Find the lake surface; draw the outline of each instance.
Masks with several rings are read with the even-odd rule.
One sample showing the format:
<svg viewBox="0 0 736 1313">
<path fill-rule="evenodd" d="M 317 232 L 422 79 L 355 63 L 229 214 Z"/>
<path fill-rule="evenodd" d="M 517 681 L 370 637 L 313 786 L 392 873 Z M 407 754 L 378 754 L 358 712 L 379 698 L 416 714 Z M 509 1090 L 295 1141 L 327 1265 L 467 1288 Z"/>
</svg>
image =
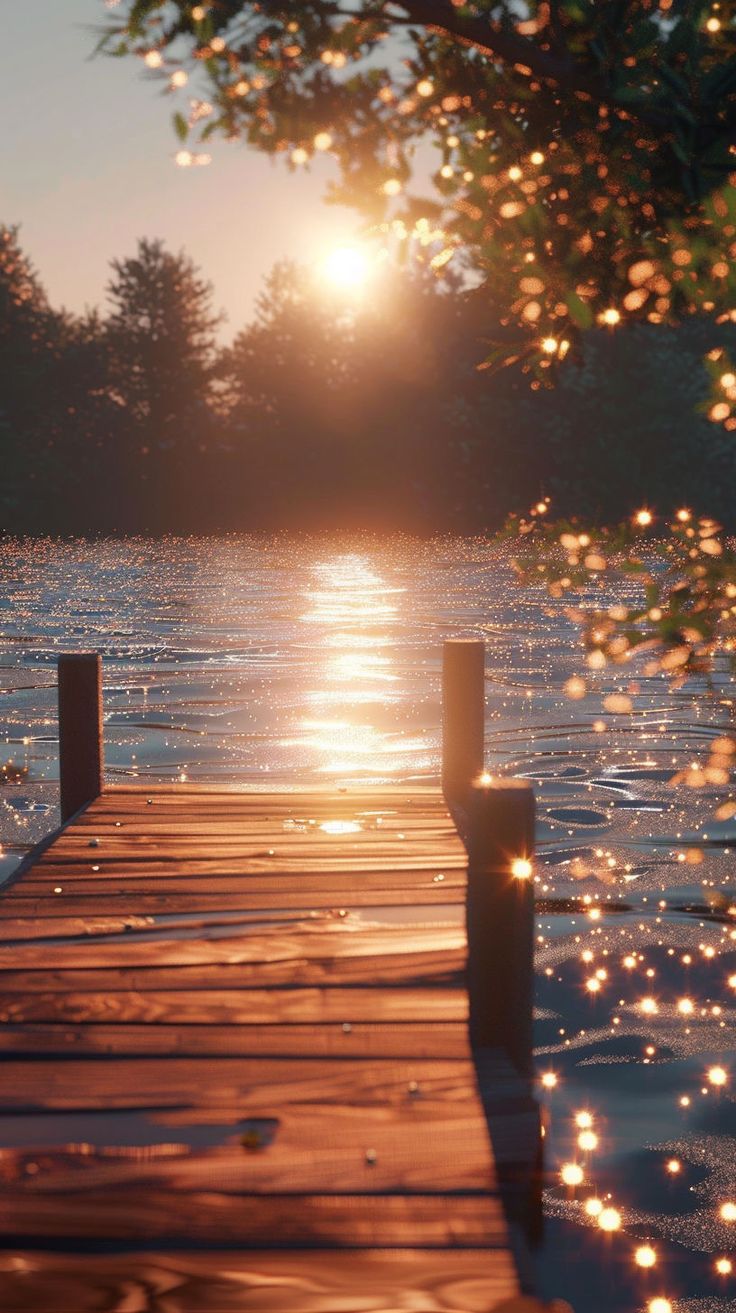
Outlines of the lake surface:
<svg viewBox="0 0 736 1313">
<path fill-rule="evenodd" d="M 712 822 L 716 792 L 669 785 L 672 774 L 706 754 L 708 743 L 729 725 L 728 686 L 707 699 L 626 665 L 587 675 L 576 631 L 560 603 L 518 586 L 500 551 L 482 540 L 324 540 L 230 538 L 207 540 L 0 543 L 0 764 L 13 760 L 8 782 L 0 786 L 0 873 L 9 874 L 23 850 L 58 823 L 55 661 L 61 651 L 96 650 L 104 653 L 106 768 L 109 780 L 202 780 L 278 789 L 306 782 L 437 781 L 441 641 L 448 636 L 484 637 L 487 643 L 487 768 L 532 779 L 538 797 L 538 1063 L 548 1117 L 547 1162 L 555 1177 L 571 1162 L 584 1169 L 580 1186 L 552 1185 L 546 1194 L 547 1238 L 540 1260 L 543 1288 L 570 1301 L 577 1313 L 644 1313 L 658 1297 L 669 1300 L 673 1313 L 721 1313 L 736 1309 L 736 1220 L 721 1217 L 722 1205 L 736 1202 L 736 1064 L 733 1054 L 736 954 L 735 822 Z M 610 692 L 629 692 L 634 713 L 615 715 L 603 707 Z M 587 696 L 570 702 L 563 686 L 578 674 L 586 674 Z M 654 1266 L 639 1267 L 634 1252 L 646 1244 L 656 1252 Z"/>
</svg>

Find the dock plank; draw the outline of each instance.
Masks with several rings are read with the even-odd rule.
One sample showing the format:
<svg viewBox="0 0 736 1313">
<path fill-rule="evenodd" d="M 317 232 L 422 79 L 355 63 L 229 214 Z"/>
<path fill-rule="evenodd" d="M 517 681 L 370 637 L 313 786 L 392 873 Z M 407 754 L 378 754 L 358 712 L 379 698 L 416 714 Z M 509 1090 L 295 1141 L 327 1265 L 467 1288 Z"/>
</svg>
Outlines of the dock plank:
<svg viewBox="0 0 736 1313">
<path fill-rule="evenodd" d="M 379 1020 L 385 1023 L 416 1022 L 431 1024 L 442 1021 L 467 1021 L 467 996 L 459 989 L 428 985 L 417 988 L 407 984 L 399 988 L 361 987 L 242 989 L 228 989 L 220 988 L 83 991 L 63 988 L 54 992 L 4 991 L 0 1004 L 0 1021 L 17 1023 L 83 1023 L 86 1027 L 100 1022 L 157 1024 L 249 1024 L 255 1026 L 298 1024 L 354 1024 Z"/>
<path fill-rule="evenodd" d="M 450 1207 L 446 1195 L 363 1194 L 357 1195 L 334 1194 L 301 1196 L 298 1201 L 291 1195 L 231 1195 L 212 1192 L 177 1195 L 174 1210 L 170 1191 L 87 1192 L 66 1198 L 63 1208 L 55 1195 L 21 1195 L 11 1190 L 0 1194 L 0 1240 L 4 1245 L 13 1238 L 23 1247 L 31 1239 L 66 1240 L 82 1245 L 96 1239 L 134 1244 L 151 1243 L 245 1248 L 344 1248 L 407 1247 L 444 1248 L 508 1247 L 508 1234 L 500 1202 L 493 1195 L 453 1197 Z M 300 1304 L 294 1304 L 294 1313 L 300 1313 Z"/>
<path fill-rule="evenodd" d="M 0 1054 L 20 1056 L 29 1054 L 61 1057 L 102 1054 L 124 1057 L 157 1056 L 235 1056 L 372 1058 L 377 1057 L 402 1057 L 409 1051 L 417 1058 L 459 1058 L 467 1055 L 467 1036 L 464 1022 L 429 1022 L 424 1014 L 421 1022 L 391 1023 L 357 1022 L 274 1024 L 254 1023 L 241 1008 L 241 1024 L 212 1024 L 209 1002 L 197 1002 L 198 1023 L 187 1024 L 176 1004 L 171 1010 L 177 1024 L 154 1024 L 150 1016 L 145 1023 L 94 1024 L 89 1021 L 86 1006 L 77 1007 L 84 1015 L 84 1024 L 70 1029 L 69 1024 L 30 1024 L 0 1025 Z M 378 1003 L 373 1006 L 379 1012 L 389 1010 Z"/>
<path fill-rule="evenodd" d="M 505 1158 L 521 1162 L 534 1135 L 528 1098 L 503 1063 L 484 1084 L 485 1111 L 468 1042 L 464 925 L 445 909 L 464 901 L 466 858 L 441 796 L 432 789 L 327 789 L 274 794 L 195 785 L 111 787 L 26 862 L 0 897 L 0 1049 L 4 1075 L 0 1107 L 0 1303 L 11 1312 L 44 1313 L 51 1288 L 76 1309 L 116 1313 L 138 1287 L 164 1291 L 169 1313 L 225 1313 L 228 1308 L 293 1313 L 432 1307 L 439 1313 L 486 1313 L 520 1287 L 489 1127 L 489 1110 L 510 1127 Z M 91 1256 L 95 1244 L 121 1251 Z"/>
<path fill-rule="evenodd" d="M 508 1291 L 514 1280 L 512 1259 L 502 1250 L 496 1250 L 490 1262 L 487 1249 L 463 1249 L 458 1252 L 421 1249 L 341 1251 L 262 1252 L 228 1255 L 225 1264 L 220 1253 L 135 1253 L 118 1256 L 85 1255 L 84 1278 L 80 1279 L 78 1261 L 58 1254 L 20 1251 L 10 1256 L 0 1255 L 0 1280 L 7 1300 L 6 1313 L 36 1313 L 40 1309 L 74 1309 L 76 1313 L 123 1313 L 135 1297 L 165 1300 L 167 1308 L 185 1309 L 189 1313 L 213 1313 L 213 1294 L 216 1290 L 216 1313 L 294 1313 L 323 1313 L 330 1308 L 345 1313 L 396 1313 L 396 1309 L 431 1309 L 435 1313 L 487 1313 Z"/>
<path fill-rule="evenodd" d="M 445 1099 L 450 1103 L 475 1097 L 474 1071 L 468 1060 L 358 1059 L 307 1058 L 299 1060 L 225 1057 L 214 1064 L 205 1058 L 168 1058 L 162 1067 L 148 1060 L 111 1057 L 108 1061 L 91 1063 L 71 1057 L 63 1062 L 44 1063 L 10 1060 L 3 1064 L 4 1088 L 1 1107 L 5 1111 L 187 1106 L 226 1107 L 244 1111 L 269 1104 L 274 1109 L 296 1102 L 404 1105 L 412 1101 L 411 1086 L 417 1082 L 426 1098 Z"/>
</svg>

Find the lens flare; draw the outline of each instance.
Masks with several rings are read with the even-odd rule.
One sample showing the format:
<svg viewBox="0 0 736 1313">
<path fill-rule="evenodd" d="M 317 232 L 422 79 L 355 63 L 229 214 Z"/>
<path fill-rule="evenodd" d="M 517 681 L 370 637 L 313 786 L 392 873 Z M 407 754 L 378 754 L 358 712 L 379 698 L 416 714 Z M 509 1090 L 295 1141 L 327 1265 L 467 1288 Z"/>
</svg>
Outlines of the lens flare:
<svg viewBox="0 0 736 1313">
<path fill-rule="evenodd" d="M 322 265 L 324 277 L 335 286 L 344 289 L 358 289 L 364 286 L 370 275 L 371 263 L 368 253 L 359 246 L 345 246 L 335 247 L 326 257 Z"/>
</svg>

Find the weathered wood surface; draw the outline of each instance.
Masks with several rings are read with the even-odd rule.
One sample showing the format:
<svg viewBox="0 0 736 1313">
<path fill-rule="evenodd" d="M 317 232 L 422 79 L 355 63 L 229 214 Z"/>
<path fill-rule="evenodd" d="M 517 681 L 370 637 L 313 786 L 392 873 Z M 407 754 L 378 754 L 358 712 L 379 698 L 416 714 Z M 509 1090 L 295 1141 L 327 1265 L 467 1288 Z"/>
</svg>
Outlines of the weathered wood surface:
<svg viewBox="0 0 736 1313">
<path fill-rule="evenodd" d="M 267 1251 L 228 1255 L 225 1263 L 220 1253 L 137 1253 L 121 1256 L 84 1255 L 85 1282 L 80 1286 L 78 1260 L 57 1254 L 41 1256 L 27 1251 L 0 1257 L 0 1281 L 7 1295 L 6 1313 L 36 1313 L 40 1309 L 79 1313 L 165 1311 L 181 1309 L 196 1313 L 294 1313 L 394 1313 L 399 1308 L 440 1313 L 487 1313 L 515 1282 L 510 1255 L 496 1250 L 490 1269 L 487 1250 L 426 1251 L 365 1249 L 359 1252 L 334 1251 L 327 1255 Z"/>
<path fill-rule="evenodd" d="M 444 1313 L 487 1313 L 519 1288 L 498 1176 L 530 1157 L 530 1107 L 519 1080 L 501 1059 L 484 1085 L 485 1114 L 468 1045 L 464 960 L 465 854 L 439 793 L 396 789 L 271 795 L 179 787 L 110 789 L 38 853 L 0 897 L 0 1307 L 32 1313 L 55 1309 L 218 1313 L 233 1309 L 302 1313 L 431 1309 Z M 494 1158 L 486 1126 L 497 1118 L 505 1148 Z M 83 1251 L 102 1245 L 117 1252 L 93 1257 Z"/>
</svg>

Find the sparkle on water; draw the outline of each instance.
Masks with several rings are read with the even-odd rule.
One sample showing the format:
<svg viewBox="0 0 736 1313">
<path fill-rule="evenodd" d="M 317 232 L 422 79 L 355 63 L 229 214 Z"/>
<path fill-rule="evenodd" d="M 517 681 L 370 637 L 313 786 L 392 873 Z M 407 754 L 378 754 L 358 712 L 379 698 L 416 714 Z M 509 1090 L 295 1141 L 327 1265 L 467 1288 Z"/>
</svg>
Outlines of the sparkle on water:
<svg viewBox="0 0 736 1313">
<path fill-rule="evenodd" d="M 537 1059 L 545 1122 L 547 1240 L 540 1259 L 542 1288 L 583 1313 L 595 1288 L 597 1313 L 722 1313 L 733 1307 L 736 1204 L 732 1035 L 736 981 L 736 907 L 733 866 L 736 820 L 713 818 L 723 790 L 667 783 L 700 759 L 730 724 L 731 687 L 716 675 L 716 697 L 709 700 L 629 665 L 575 676 L 580 641 L 563 603 L 519 588 L 500 550 L 478 540 L 353 542 L 232 538 L 82 543 L 0 541 L 3 765 L 14 766 L 0 775 L 1 871 L 12 871 L 21 850 L 56 823 L 55 661 L 59 651 L 97 649 L 105 656 L 105 751 L 110 780 L 218 781 L 274 789 L 305 783 L 437 782 L 440 736 L 440 647 L 446 636 L 479 636 L 488 642 L 486 770 L 532 780 L 538 799 L 538 853 L 530 871 L 537 897 Z M 329 835 L 380 825 L 384 817 L 358 814 L 324 826 Z M 433 908 L 432 919 L 462 922 L 461 907 Z M 625 697 L 633 710 L 622 715 L 606 700 Z"/>
</svg>

